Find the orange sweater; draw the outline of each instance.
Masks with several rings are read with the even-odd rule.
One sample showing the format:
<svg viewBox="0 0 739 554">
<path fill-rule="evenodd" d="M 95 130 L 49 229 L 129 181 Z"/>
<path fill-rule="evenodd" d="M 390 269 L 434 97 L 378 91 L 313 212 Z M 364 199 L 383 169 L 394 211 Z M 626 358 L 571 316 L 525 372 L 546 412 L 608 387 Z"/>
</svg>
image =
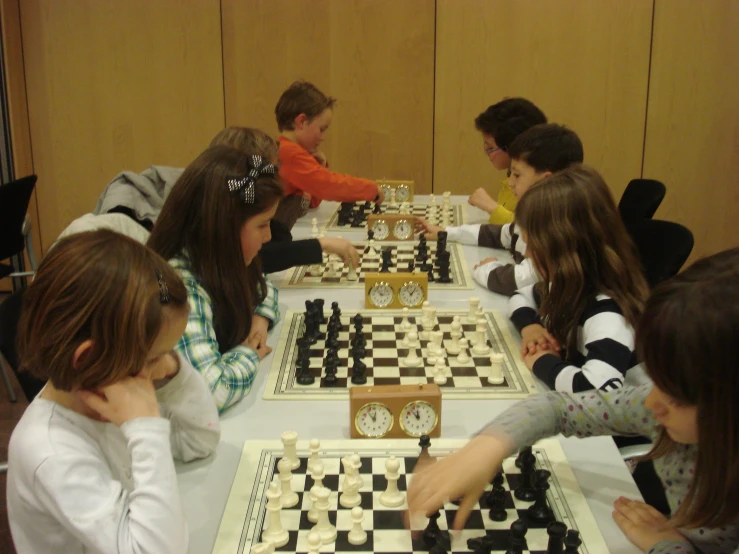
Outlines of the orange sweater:
<svg viewBox="0 0 739 554">
<path fill-rule="evenodd" d="M 374 200 L 378 193 L 378 187 L 375 182 L 367 179 L 359 178 L 331 171 L 323 166 L 303 147 L 282 136 L 279 139 L 279 159 L 281 163 L 279 174 L 285 186 L 285 195 L 296 194 L 307 192 L 312 196 L 311 204 L 314 208 L 322 200 L 345 202 Z"/>
</svg>

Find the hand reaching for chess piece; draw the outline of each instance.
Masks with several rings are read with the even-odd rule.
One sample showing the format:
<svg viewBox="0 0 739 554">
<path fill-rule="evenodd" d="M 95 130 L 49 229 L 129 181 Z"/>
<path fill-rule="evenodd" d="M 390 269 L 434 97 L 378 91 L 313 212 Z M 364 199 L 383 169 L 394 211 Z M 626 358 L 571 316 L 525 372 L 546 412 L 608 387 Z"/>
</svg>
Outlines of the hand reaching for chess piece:
<svg viewBox="0 0 739 554">
<path fill-rule="evenodd" d="M 319 242 L 323 251 L 332 254 L 340 256 L 346 266 L 350 264 L 355 268 L 359 268 L 359 256 L 357 250 L 350 241 L 342 238 L 324 237 L 318 239 Z"/>
<path fill-rule="evenodd" d="M 414 227 L 416 233 L 422 233 L 427 240 L 437 240 L 439 231 L 445 231 L 445 227 L 433 225 L 423 218 L 419 217 L 415 217 L 415 223 Z"/>
</svg>

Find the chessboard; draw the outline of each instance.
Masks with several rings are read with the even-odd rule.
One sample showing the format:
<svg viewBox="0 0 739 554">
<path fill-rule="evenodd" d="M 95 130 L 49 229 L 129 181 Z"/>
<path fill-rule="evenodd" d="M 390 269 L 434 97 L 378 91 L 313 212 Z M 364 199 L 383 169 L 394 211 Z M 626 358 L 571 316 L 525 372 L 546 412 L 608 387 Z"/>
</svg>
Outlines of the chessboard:
<svg viewBox="0 0 739 554">
<path fill-rule="evenodd" d="M 429 340 L 423 338 L 421 310 L 382 310 L 364 310 L 340 315 L 341 326 L 338 335 L 338 362 L 335 385 L 327 385 L 325 372 L 327 354 L 326 339 L 320 340 L 309 347 L 310 371 L 315 378 L 314 384 L 302 385 L 297 382 L 300 341 L 305 331 L 305 312 L 289 311 L 285 314 L 281 332 L 268 377 L 264 398 L 270 400 L 348 400 L 352 371 L 352 359 L 350 343 L 355 334 L 353 319 L 356 313 L 362 314 L 365 345 L 366 385 L 402 385 L 434 382 L 435 365 L 429 362 Z M 475 316 L 485 319 L 487 342 L 492 351 L 503 355 L 503 384 L 490 384 L 487 378 L 491 371 L 491 356 L 477 356 L 473 348 L 469 349 L 469 360 L 460 363 L 457 356 L 449 355 L 445 361 L 446 384 L 440 385 L 444 399 L 521 399 L 537 391 L 537 386 L 530 370 L 524 365 L 517 342 L 511 334 L 509 321 L 500 312 L 484 309 Z M 454 316 L 459 316 L 464 337 L 471 341 L 475 338 L 476 328 L 468 310 L 438 309 L 436 313 L 437 324 L 434 328 L 442 333 L 442 345 L 449 347 Z M 424 362 L 418 367 L 406 367 L 402 361 L 409 356 L 409 348 L 401 345 L 409 330 L 402 330 L 405 312 L 412 330 L 418 332 L 420 347 L 415 349 Z M 318 327 L 326 336 L 327 322 Z"/>
<path fill-rule="evenodd" d="M 368 217 L 370 213 L 394 214 L 407 213 L 411 215 L 421 217 L 427 220 L 431 219 L 435 216 L 439 217 L 439 212 L 441 208 L 439 204 L 422 204 L 418 203 L 408 204 L 406 209 L 401 213 L 401 202 L 392 205 L 387 201 L 376 208 L 373 202 L 360 202 L 349 204 L 341 204 L 334 212 L 325 226 L 325 231 L 335 231 L 357 229 L 366 229 Z M 467 207 L 463 204 L 448 204 L 448 226 L 459 226 L 467 222 Z M 358 218 L 354 215 L 361 211 L 362 217 Z M 349 209 L 341 206 L 352 206 Z M 340 215 L 343 209 L 344 215 Z"/>
<path fill-rule="evenodd" d="M 513 457 L 505 460 L 502 469 L 494 481 L 499 494 L 498 521 L 490 518 L 487 493 L 474 507 L 462 531 L 448 533 L 458 508 L 449 502 L 434 517 L 433 531 L 427 518 L 412 518 L 409 530 L 403 522 L 407 508 L 405 495 L 421 451 L 415 439 L 379 440 L 356 439 L 352 440 L 310 441 L 297 441 L 295 447 L 296 467 L 291 474 L 283 472 L 297 498 L 295 506 L 279 508 L 281 498 L 273 492 L 272 511 L 267 511 L 267 494 L 273 481 L 279 481 L 278 463 L 286 452 L 281 441 L 246 441 L 213 549 L 214 554 L 261 552 L 271 552 L 274 545 L 263 542 L 263 530 L 274 524 L 275 511 L 279 513 L 284 545 L 276 548 L 277 552 L 309 552 L 308 537 L 314 525 L 308 518 L 314 480 L 307 468 L 309 459 L 316 456 L 323 468 L 322 495 L 328 494 L 328 522 L 337 529 L 335 539 L 320 546 L 320 553 L 365 552 L 406 554 L 430 552 L 429 542 L 436 540 L 446 542 L 444 550 L 451 553 L 474 552 L 505 553 L 511 545 L 513 522 L 523 520 L 527 525 L 524 554 L 546 554 L 549 540 L 547 528 L 552 521 L 560 522 L 559 528 L 568 530 L 565 542 L 575 543 L 566 551 L 582 554 L 607 554 L 609 550 L 557 439 L 547 439 L 524 451 L 537 476 L 537 502 L 519 499 L 523 473 L 532 470 L 519 469 Z M 343 458 L 353 456 L 363 483 L 358 491 L 361 510 L 341 507 L 338 496 L 344 492 Z M 391 456 L 397 461 L 397 487 L 402 503 L 396 507 L 387 507 L 379 498 L 388 489 L 387 462 Z M 436 439 L 426 453 L 437 459 L 452 453 L 466 444 L 466 439 Z M 533 518 L 531 509 L 538 501 L 549 508 L 549 520 Z M 362 537 L 366 533 L 365 543 L 356 545 L 349 542 L 349 535 Z M 550 474 L 545 487 L 538 484 L 542 469 Z M 490 549 L 478 550 L 477 546 L 483 537 Z M 272 491 L 281 490 L 280 484 L 274 484 Z"/>
<path fill-rule="evenodd" d="M 389 250 L 391 263 L 388 269 L 391 273 L 408 271 L 409 264 L 413 262 L 415 272 L 420 272 L 420 267 L 416 260 L 419 246 L 417 242 L 375 242 L 373 248 L 375 255 L 368 252 L 369 242 L 352 242 L 360 257 L 360 265 L 356 272 L 358 279 L 354 280 L 349 279 L 349 268 L 333 256 L 329 258 L 324 252 L 324 261 L 321 265 L 300 266 L 289 269 L 280 287 L 289 288 L 364 288 L 365 273 L 379 273 L 382 266 L 381 250 Z M 470 290 L 475 287 L 464 254 L 462 245 L 458 243 L 448 243 L 445 248 L 449 254 L 449 275 L 452 281 L 448 283 L 437 282 L 440 277 L 438 265 L 433 267 L 434 282 L 429 279 L 428 289 L 461 290 Z M 429 241 L 427 245 L 429 260 L 435 259 L 437 245 L 436 241 Z"/>
</svg>

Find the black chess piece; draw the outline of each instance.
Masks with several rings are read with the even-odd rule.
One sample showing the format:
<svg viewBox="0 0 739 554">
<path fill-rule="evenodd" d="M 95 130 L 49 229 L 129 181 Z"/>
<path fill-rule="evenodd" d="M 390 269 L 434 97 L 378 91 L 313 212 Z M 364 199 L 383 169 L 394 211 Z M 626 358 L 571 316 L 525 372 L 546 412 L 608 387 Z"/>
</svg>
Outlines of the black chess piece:
<svg viewBox="0 0 739 554">
<path fill-rule="evenodd" d="M 428 283 L 435 282 L 435 279 L 436 281 L 433 271 L 433 267 L 431 266 L 429 266 L 427 272 L 428 278 Z"/>
<path fill-rule="evenodd" d="M 414 260 L 412 259 L 408 262 L 407 272 L 412 273 L 414 272 L 415 267 Z"/>
<path fill-rule="evenodd" d="M 520 469 L 522 468 L 522 463 L 525 458 L 533 459 L 535 464 L 535 457 L 532 450 L 532 446 L 528 446 L 521 449 L 515 461 L 515 466 Z"/>
<path fill-rule="evenodd" d="M 305 339 L 301 338 L 297 340 L 298 348 L 298 355 L 296 380 L 299 385 L 310 385 L 314 383 L 315 379 L 310 370 L 310 356 L 308 344 Z"/>
<path fill-rule="evenodd" d="M 335 316 L 340 317 L 341 313 L 338 302 L 334 301 L 331 305 L 332 311 L 332 315 Z"/>
<path fill-rule="evenodd" d="M 361 329 L 363 325 L 363 317 L 360 313 L 356 313 L 354 317 L 352 319 L 354 326 L 355 330 L 357 330 L 357 331 Z"/>
<path fill-rule="evenodd" d="M 367 378 L 365 374 L 366 367 L 360 360 L 356 359 L 354 365 L 352 369 L 352 375 L 351 380 L 352 384 L 359 385 L 365 385 L 367 382 Z M 361 362 L 361 366 L 357 366 L 357 362 Z"/>
<path fill-rule="evenodd" d="M 525 536 L 528 530 L 528 526 L 524 520 L 519 519 L 513 522 L 510 529 L 510 547 L 506 552 L 506 554 L 523 554 L 523 551 L 528 548 Z"/>
<path fill-rule="evenodd" d="M 534 488 L 535 466 L 536 457 L 532 456 L 523 456 L 522 460 L 520 481 L 518 487 L 515 489 L 514 494 L 517 499 L 529 502 L 534 501 L 536 497 Z"/>
<path fill-rule="evenodd" d="M 495 546 L 493 537 L 487 534 L 480 537 L 477 537 L 472 539 L 468 539 L 467 544 L 467 548 L 476 554 L 490 554 Z"/>
<path fill-rule="evenodd" d="M 331 332 L 327 335 L 326 346 L 328 348 L 335 349 L 339 349 L 338 334 L 339 333 Z"/>
<path fill-rule="evenodd" d="M 437 520 L 440 518 L 440 512 L 438 510 L 430 515 L 428 524 L 422 534 L 422 539 L 427 548 L 430 548 L 439 542 L 440 530 Z"/>
<path fill-rule="evenodd" d="M 579 536 L 579 531 L 570 528 L 567 532 L 564 542 L 565 547 L 564 554 L 578 554 L 578 550 L 581 544 L 582 544 L 582 540 Z"/>
<path fill-rule="evenodd" d="M 366 350 L 364 345 L 362 344 L 356 344 L 352 349 L 352 357 L 355 359 L 359 359 L 359 360 L 363 359 L 366 355 Z"/>
<path fill-rule="evenodd" d="M 547 526 L 547 533 L 549 537 L 547 550 L 547 554 L 563 554 L 564 543 L 564 539 L 567 532 L 567 527 L 563 522 L 554 521 Z"/>
<path fill-rule="evenodd" d="M 314 302 L 314 308 L 319 316 L 318 322 L 321 324 L 327 324 L 327 319 L 324 314 L 324 299 L 318 298 L 319 299 L 314 299 L 313 304 Z"/>
<path fill-rule="evenodd" d="M 491 520 L 500 522 L 507 520 L 507 513 L 505 509 L 505 490 L 503 485 L 504 481 L 504 477 L 502 472 L 498 472 L 493 480 L 493 488 L 487 496 L 486 500 L 486 504 L 489 509 L 489 516 Z"/>
<path fill-rule="evenodd" d="M 353 362 L 352 371 L 354 373 L 363 373 L 366 371 L 367 367 L 365 363 L 363 362 L 361 358 L 355 356 L 355 357 L 352 358 Z"/>
<path fill-rule="evenodd" d="M 546 494 L 550 486 L 548 482 L 551 474 L 548 470 L 539 469 L 535 471 L 535 504 L 527 509 L 527 514 L 531 520 L 540 523 L 551 522 L 554 518 L 553 512 L 547 503 Z"/>
<path fill-rule="evenodd" d="M 338 382 L 337 375 L 337 369 L 335 365 L 331 365 L 327 364 L 325 371 L 326 371 L 324 379 L 324 385 L 331 387 L 336 386 Z"/>
<path fill-rule="evenodd" d="M 438 542 L 432 546 L 429 550 L 429 554 L 447 554 L 448 551 L 446 549 L 440 542 Z"/>
<path fill-rule="evenodd" d="M 380 273 L 389 273 L 389 269 L 391 262 L 389 258 L 383 254 L 387 251 L 383 249 L 382 262 L 380 270 Z"/>
</svg>

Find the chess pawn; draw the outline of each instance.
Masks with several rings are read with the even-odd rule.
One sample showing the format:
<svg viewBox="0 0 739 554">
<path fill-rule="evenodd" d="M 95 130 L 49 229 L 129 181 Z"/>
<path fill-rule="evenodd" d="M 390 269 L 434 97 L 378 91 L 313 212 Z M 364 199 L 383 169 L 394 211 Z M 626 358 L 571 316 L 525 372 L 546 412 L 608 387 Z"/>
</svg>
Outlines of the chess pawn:
<svg viewBox="0 0 739 554">
<path fill-rule="evenodd" d="M 419 335 L 417 331 L 411 330 L 407 335 L 407 337 L 409 341 L 409 346 L 412 348 L 416 348 L 420 346 L 419 339 Z"/>
<path fill-rule="evenodd" d="M 459 342 L 460 351 L 457 357 L 457 362 L 461 364 L 465 364 L 469 362 L 470 359 L 467 353 L 468 343 L 467 339 L 461 338 Z"/>
<path fill-rule="evenodd" d="M 289 532 L 283 528 L 281 521 L 281 512 L 282 508 L 280 500 L 281 494 L 275 479 L 270 485 L 266 494 L 267 498 L 268 526 L 262 533 L 262 539 L 264 542 L 273 543 L 276 548 L 284 546 L 289 540 Z"/>
<path fill-rule="evenodd" d="M 319 554 L 322 541 L 319 533 L 312 531 L 308 535 L 307 539 L 308 547 L 308 554 Z"/>
<path fill-rule="evenodd" d="M 547 553 L 558 554 L 563 554 L 563 547 L 564 541 L 567 531 L 567 527 L 563 522 L 554 521 L 547 526 L 547 534 L 549 538 L 547 549 Z"/>
<path fill-rule="evenodd" d="M 363 545 L 367 540 L 367 533 L 363 530 L 362 525 L 364 519 L 362 507 L 357 506 L 352 508 L 351 513 L 351 517 L 353 524 L 351 529 L 348 534 L 348 542 L 353 545 Z"/>
<path fill-rule="evenodd" d="M 476 324 L 477 320 L 477 310 L 480 304 L 480 298 L 476 297 L 470 297 L 469 300 L 469 311 L 465 321 L 472 324 Z"/>
<path fill-rule="evenodd" d="M 441 386 L 447 384 L 447 378 L 444 373 L 446 366 L 444 360 L 445 359 L 441 357 L 436 360 L 436 364 L 434 366 L 434 383 Z"/>
<path fill-rule="evenodd" d="M 275 549 L 274 543 L 270 542 L 263 542 L 255 545 L 251 548 L 251 554 L 272 554 Z"/>
<path fill-rule="evenodd" d="M 569 529 L 567 533 L 566 537 L 564 541 L 565 549 L 564 554 L 578 554 L 578 549 L 582 543 L 582 540 L 579 536 L 579 531 L 573 529 Z"/>
<path fill-rule="evenodd" d="M 315 493 L 316 500 L 315 504 L 318 515 L 318 520 L 316 524 L 311 530 L 319 534 L 321 539 L 321 544 L 328 544 L 336 541 L 337 532 L 336 527 L 331 524 L 328 515 L 330 490 L 324 487 L 319 487 Z"/>
<path fill-rule="evenodd" d="M 296 444 L 298 439 L 298 434 L 293 431 L 286 431 L 281 434 L 281 439 L 284 446 L 283 458 L 289 459 L 291 470 L 297 469 L 300 465 L 300 462 L 297 456 Z"/>
<path fill-rule="evenodd" d="M 380 494 L 379 499 L 380 503 L 387 507 L 399 507 L 404 503 L 405 499 L 404 495 L 398 489 L 399 469 L 400 465 L 395 456 L 392 456 L 385 462 L 387 486 L 386 490 Z"/>
<path fill-rule="evenodd" d="M 501 353 L 496 353 L 494 352 L 490 354 L 491 368 L 491 372 L 487 379 L 489 384 L 499 385 L 503 384 L 505 380 L 503 367 L 504 363 L 504 355 Z"/>
<path fill-rule="evenodd" d="M 409 309 L 407 306 L 402 309 L 403 313 L 403 318 L 400 325 L 400 330 L 407 333 L 412 327 L 412 326 L 408 319 Z"/>
<path fill-rule="evenodd" d="M 309 447 L 311 453 L 307 463 L 307 469 L 309 473 L 313 471 L 316 463 L 321 461 L 320 460 L 318 453 L 320 449 L 320 443 L 319 439 L 315 438 L 310 440 Z"/>
<path fill-rule="evenodd" d="M 373 238 L 369 240 L 369 245 L 368 250 L 364 256 L 370 259 L 373 258 L 377 258 L 378 255 L 376 250 L 374 246 L 375 242 Z"/>
<path fill-rule="evenodd" d="M 299 498 L 297 494 L 291 489 L 292 471 L 289 459 L 283 457 L 277 464 L 282 493 L 281 494 L 281 504 L 283 508 L 289 508 L 297 505 Z"/>
<path fill-rule="evenodd" d="M 348 262 L 348 269 L 347 280 L 350 281 L 358 281 L 359 277 L 356 271 L 352 262 Z"/>
<path fill-rule="evenodd" d="M 311 507 L 308 512 L 307 517 L 310 522 L 316 523 L 318 520 L 318 512 L 315 506 L 316 498 L 315 493 L 318 489 L 323 487 L 322 481 L 325 476 L 323 463 L 320 460 L 315 463 L 313 469 L 310 473 L 312 480 L 313 478 L 314 483 L 309 492 L 309 496 L 311 500 Z"/>
<path fill-rule="evenodd" d="M 418 356 L 415 347 L 411 347 L 409 350 L 409 355 L 403 359 L 403 365 L 407 367 L 418 367 L 422 365 L 423 359 Z"/>
</svg>

